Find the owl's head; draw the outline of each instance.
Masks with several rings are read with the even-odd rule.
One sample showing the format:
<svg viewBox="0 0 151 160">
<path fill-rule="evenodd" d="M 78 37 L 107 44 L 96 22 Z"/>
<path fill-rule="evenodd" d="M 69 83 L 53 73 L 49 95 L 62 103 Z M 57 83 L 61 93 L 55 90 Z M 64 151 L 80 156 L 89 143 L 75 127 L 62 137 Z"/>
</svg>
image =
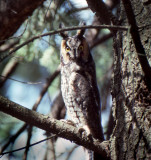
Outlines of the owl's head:
<svg viewBox="0 0 151 160">
<path fill-rule="evenodd" d="M 89 56 L 90 52 L 89 51 L 89 47 L 87 42 L 84 36 L 83 36 L 85 32 L 85 30 L 81 29 L 83 30 L 78 30 L 76 34 L 77 35 L 71 36 L 73 37 L 67 36 L 69 35 L 65 32 L 60 34 L 63 38 L 62 42 L 61 43 L 61 51 L 60 49 L 61 63 L 63 63 L 64 65 L 74 62 L 78 63 L 82 62 L 83 63 L 88 61 Z"/>
</svg>

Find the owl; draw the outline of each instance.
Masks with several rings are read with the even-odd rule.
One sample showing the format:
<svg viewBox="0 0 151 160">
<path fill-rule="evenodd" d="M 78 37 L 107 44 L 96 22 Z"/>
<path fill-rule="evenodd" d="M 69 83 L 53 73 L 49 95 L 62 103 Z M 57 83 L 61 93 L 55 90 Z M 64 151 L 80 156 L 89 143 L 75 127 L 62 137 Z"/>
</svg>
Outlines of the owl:
<svg viewBox="0 0 151 160">
<path fill-rule="evenodd" d="M 89 49 L 89 46 L 84 35 L 85 30 L 78 30 L 75 36 L 68 36 L 68 34 L 64 32 L 60 34 L 63 38 L 61 44 L 60 54 L 61 72 L 61 89 L 64 102 L 67 109 L 67 112 L 69 116 L 71 121 L 73 121 L 76 126 L 80 128 L 82 128 L 86 131 L 87 135 L 92 135 L 93 137 L 102 141 L 104 140 L 101 124 L 100 119 L 100 99 L 99 92 L 97 87 L 96 76 L 95 64 Z"/>
</svg>

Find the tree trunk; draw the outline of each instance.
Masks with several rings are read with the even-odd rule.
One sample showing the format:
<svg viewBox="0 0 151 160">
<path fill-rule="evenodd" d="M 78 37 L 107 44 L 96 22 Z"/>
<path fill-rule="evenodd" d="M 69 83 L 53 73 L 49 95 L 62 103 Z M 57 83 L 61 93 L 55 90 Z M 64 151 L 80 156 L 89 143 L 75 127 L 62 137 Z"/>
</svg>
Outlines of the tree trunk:
<svg viewBox="0 0 151 160">
<path fill-rule="evenodd" d="M 147 160 L 151 159 L 151 96 L 151 91 L 149 90 L 149 86 L 145 83 L 144 74 L 141 66 L 138 57 L 141 53 L 136 53 L 136 47 L 130 33 L 126 32 L 117 32 L 114 38 L 114 73 L 113 77 L 112 82 L 113 109 L 113 115 L 116 122 L 110 141 L 111 151 L 111 159 L 118 160 Z M 141 42 L 143 46 L 147 56 L 149 62 L 151 54 L 149 53 L 151 40 L 150 38 L 151 32 L 151 27 L 147 24 L 151 24 L 151 5 L 139 0 L 133 0 L 131 1 L 127 0 L 131 3 L 137 26 L 145 26 L 138 29 Z M 124 5 L 124 1 L 120 3 L 119 12 L 121 25 L 129 25 L 128 22 Z"/>
<path fill-rule="evenodd" d="M 0 44 L 2 44 L 11 36 L 15 33 L 20 26 L 28 17 L 29 16 L 31 16 L 34 10 L 44 2 L 44 0 L 32 0 L 32 4 L 30 0 L 21 0 L 11 1 L 1 0 L 0 3 Z"/>
</svg>

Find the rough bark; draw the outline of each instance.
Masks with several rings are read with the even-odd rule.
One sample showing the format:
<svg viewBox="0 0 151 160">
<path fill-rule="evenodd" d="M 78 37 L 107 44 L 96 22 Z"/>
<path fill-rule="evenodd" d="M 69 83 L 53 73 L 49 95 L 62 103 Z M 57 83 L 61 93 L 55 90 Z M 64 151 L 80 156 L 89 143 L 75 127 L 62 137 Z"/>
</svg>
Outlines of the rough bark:
<svg viewBox="0 0 151 160">
<path fill-rule="evenodd" d="M 28 17 L 29 16 L 31 16 L 34 10 L 44 2 L 44 0 L 32 0 L 32 2 L 31 4 L 31 0 L 6 0 L 1 0 L 0 3 L 0 44 L 4 42 L 5 41 L 2 41 L 7 39 L 15 33 L 20 26 Z"/>
<path fill-rule="evenodd" d="M 109 154 L 108 141 L 105 141 L 101 143 L 97 140 L 92 137 L 93 138 L 89 138 L 84 132 L 79 132 L 79 129 L 61 121 L 55 119 L 51 117 L 47 116 L 41 114 L 26 108 L 7 99 L 1 96 L 0 97 L 0 111 L 1 111 L 12 116 L 17 118 L 29 124 L 37 127 L 46 131 L 57 135 L 58 136 L 69 140 L 72 141 L 77 144 L 80 145 L 84 146 L 84 147 L 99 153 L 100 153 L 106 160 L 108 156 L 109 158 Z"/>
<path fill-rule="evenodd" d="M 133 37 L 130 33 L 124 32 L 118 32 L 114 40 L 114 72 L 112 88 L 113 104 L 113 115 L 116 122 L 115 126 L 114 131 L 110 140 L 111 152 L 111 159 L 116 160 L 118 159 L 123 160 L 147 160 L 151 159 L 151 115 L 150 117 L 151 109 L 151 92 L 147 86 L 144 79 L 144 75 L 137 54 L 142 54 L 137 52 L 136 45 L 134 45 Z M 138 30 L 142 45 L 144 48 L 149 61 L 150 57 L 149 49 L 151 41 L 149 37 L 151 34 L 151 30 L 148 24 L 151 24 L 151 5 L 145 6 L 142 1 L 134 0 L 130 1 L 132 6 L 136 21 L 137 26 L 145 26 Z M 121 2 L 120 7 L 120 13 L 122 25 L 127 25 L 128 23 L 123 4 Z"/>
<path fill-rule="evenodd" d="M 107 5 L 101 0 L 86 0 L 90 9 L 92 10 L 99 19 L 100 23 L 111 24 L 112 21 L 115 25 L 117 22 L 117 21 L 113 14 L 109 11 Z"/>
</svg>

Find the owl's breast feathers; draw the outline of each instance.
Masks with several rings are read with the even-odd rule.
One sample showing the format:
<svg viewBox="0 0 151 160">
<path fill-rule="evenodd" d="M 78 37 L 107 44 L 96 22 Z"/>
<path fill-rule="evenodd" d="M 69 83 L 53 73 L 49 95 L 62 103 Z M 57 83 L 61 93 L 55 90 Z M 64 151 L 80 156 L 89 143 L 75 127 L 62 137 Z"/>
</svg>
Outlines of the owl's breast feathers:
<svg viewBox="0 0 151 160">
<path fill-rule="evenodd" d="M 97 89 L 95 70 L 94 70 L 90 67 L 86 67 L 86 66 L 82 68 L 81 67 L 77 65 L 74 66 L 69 68 L 72 70 L 68 71 L 70 72 L 63 70 L 65 72 L 62 77 L 62 88 L 63 96 L 65 103 L 66 106 L 69 113 L 72 117 L 74 122 L 79 124 L 77 125 L 82 127 L 86 125 L 88 129 L 89 128 L 91 134 L 96 138 L 102 140 L 103 137 L 102 132 L 100 120 L 100 106 L 98 88 Z"/>
<path fill-rule="evenodd" d="M 68 114 L 73 122 L 78 126 L 76 127 L 84 128 L 88 135 L 91 134 L 93 137 L 102 141 L 104 140 L 103 132 L 102 130 L 100 116 L 100 99 L 99 92 L 97 86 L 96 77 L 95 64 L 93 60 L 92 56 L 90 52 L 89 46 L 84 35 L 85 29 L 80 29 L 75 36 L 71 36 L 71 37 L 66 33 L 62 32 L 61 35 L 63 39 L 61 43 L 60 55 L 61 67 L 61 88 L 62 94 Z M 94 152 L 94 159 L 103 159 L 98 154 Z M 88 150 L 88 156 L 89 160 L 92 158 L 92 152 Z"/>
</svg>

